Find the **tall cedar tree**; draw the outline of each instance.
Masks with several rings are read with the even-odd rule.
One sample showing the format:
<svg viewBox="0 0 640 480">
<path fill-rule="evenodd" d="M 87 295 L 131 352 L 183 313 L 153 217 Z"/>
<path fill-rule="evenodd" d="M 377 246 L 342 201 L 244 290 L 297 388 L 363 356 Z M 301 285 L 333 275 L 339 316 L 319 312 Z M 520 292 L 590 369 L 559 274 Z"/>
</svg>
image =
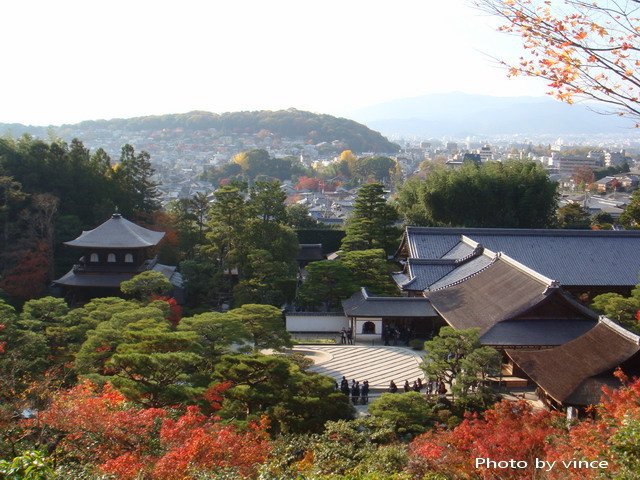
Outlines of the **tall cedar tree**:
<svg viewBox="0 0 640 480">
<path fill-rule="evenodd" d="M 159 193 L 157 189 L 158 184 L 152 180 L 155 171 L 151 165 L 150 156 L 147 152 L 143 151 L 137 154 L 136 153 L 133 146 L 126 144 L 122 147 L 119 165 L 115 172 L 116 177 L 120 179 L 126 188 L 126 192 L 125 201 L 129 204 L 125 206 L 131 211 L 143 214 L 149 214 L 158 209 L 160 205 L 158 201 Z"/>
<path fill-rule="evenodd" d="M 640 189 L 637 189 L 631 196 L 629 203 L 620 217 L 620 222 L 624 225 L 633 228 L 640 228 Z"/>
<path fill-rule="evenodd" d="M 378 183 L 363 185 L 359 190 L 355 202 L 354 210 L 346 225 L 346 235 L 342 242 L 342 249 L 348 251 L 381 248 L 390 254 L 397 245 L 399 231 L 394 225 L 398 218 L 398 214 L 394 206 L 387 203 L 385 196 L 383 185 Z"/>
</svg>

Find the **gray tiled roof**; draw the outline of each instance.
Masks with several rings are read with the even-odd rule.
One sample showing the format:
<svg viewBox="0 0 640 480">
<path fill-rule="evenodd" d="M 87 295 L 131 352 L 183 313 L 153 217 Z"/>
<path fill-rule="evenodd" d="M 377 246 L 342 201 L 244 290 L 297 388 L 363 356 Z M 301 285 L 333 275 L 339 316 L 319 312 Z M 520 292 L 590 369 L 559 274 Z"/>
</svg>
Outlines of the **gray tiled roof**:
<svg viewBox="0 0 640 480">
<path fill-rule="evenodd" d="M 158 232 L 147 229 L 125 219 L 119 214 L 114 214 L 111 218 L 91 231 L 83 231 L 81 235 L 74 240 L 64 243 L 69 246 L 75 247 L 94 248 L 143 248 L 157 245 L 164 236 L 165 232 Z"/>
<path fill-rule="evenodd" d="M 118 288 L 123 281 L 130 280 L 136 273 L 105 273 L 97 274 L 81 273 L 75 274 L 73 269 L 60 278 L 54 281 L 55 284 L 73 287 L 109 288 Z"/>
<path fill-rule="evenodd" d="M 107 288 L 119 288 L 121 283 L 132 278 L 140 272 L 104 273 L 98 273 L 94 272 L 90 273 L 76 273 L 72 269 L 66 274 L 52 283 L 65 286 L 76 287 Z M 176 271 L 177 266 L 170 266 L 156 263 L 152 269 L 161 273 L 176 287 L 182 287 L 182 278 L 180 273 Z"/>
<path fill-rule="evenodd" d="M 597 321 L 589 319 L 538 319 L 536 320 L 517 320 L 500 322 L 484 334 L 480 340 L 483 345 L 500 346 L 557 346 L 568 342 L 584 334 L 596 325 Z"/>
<path fill-rule="evenodd" d="M 412 290 L 423 291 L 430 285 L 448 274 L 456 268 L 455 264 L 436 264 L 417 261 L 412 261 L 411 258 L 408 262 L 408 268 L 411 280 L 404 285 L 405 290 Z"/>
<path fill-rule="evenodd" d="M 427 299 L 423 297 L 378 297 L 370 296 L 363 287 L 361 290 L 342 302 L 345 315 L 353 317 L 437 317 L 437 314 Z"/>
<path fill-rule="evenodd" d="M 517 261 L 550 278 L 557 280 L 564 286 L 633 286 L 639 282 L 640 264 L 640 231 L 545 230 L 523 229 L 484 229 L 407 227 L 405 236 L 409 250 L 410 258 L 431 259 L 441 258 L 457 246 L 463 235 L 494 252 L 502 251 Z"/>
<path fill-rule="evenodd" d="M 472 259 L 451 271 L 447 275 L 428 285 L 428 290 L 434 290 L 448 286 L 478 272 L 489 265 L 490 265 L 494 258 L 492 255 L 485 254 L 473 259 Z"/>
<path fill-rule="evenodd" d="M 464 258 L 474 253 L 474 247 L 464 242 L 460 242 L 441 258 L 448 259 L 453 259 L 455 260 Z"/>
</svg>

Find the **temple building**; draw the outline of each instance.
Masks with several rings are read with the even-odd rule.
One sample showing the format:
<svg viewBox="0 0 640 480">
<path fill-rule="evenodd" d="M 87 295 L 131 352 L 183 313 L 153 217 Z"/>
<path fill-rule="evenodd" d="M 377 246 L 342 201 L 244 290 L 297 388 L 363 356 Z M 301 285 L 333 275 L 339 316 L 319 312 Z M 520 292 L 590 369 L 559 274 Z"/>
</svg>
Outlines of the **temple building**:
<svg viewBox="0 0 640 480">
<path fill-rule="evenodd" d="M 64 242 L 67 246 L 77 249 L 80 253 L 79 260 L 68 273 L 53 282 L 53 286 L 57 289 L 59 294 L 75 304 L 86 302 L 92 298 L 110 296 L 121 296 L 120 284 L 140 273 L 149 270 L 154 270 L 164 274 L 174 287 L 173 295 L 180 303 L 182 299 L 182 279 L 175 266 L 164 265 L 157 262 L 157 257 L 150 258 L 152 248 L 158 245 L 166 233 L 149 230 L 136 224 L 115 213 L 111 218 L 91 231 L 83 231 L 81 235 L 72 241 Z"/>
<path fill-rule="evenodd" d="M 395 282 L 403 293 L 410 296 L 422 296 L 425 291 L 439 288 L 457 276 L 465 276 L 485 267 L 490 259 L 482 255 L 483 251 L 502 252 L 514 260 L 544 276 L 558 281 L 566 291 L 577 297 L 592 298 L 600 293 L 614 292 L 629 296 L 631 290 L 637 283 L 640 270 L 640 230 L 618 231 L 511 229 L 491 228 L 450 228 L 406 227 L 396 258 L 404 269 L 393 276 Z"/>
<path fill-rule="evenodd" d="M 448 283 L 423 294 L 431 306 L 448 325 L 458 330 L 473 328 L 479 329 L 481 344 L 501 350 L 508 348 L 527 349 L 539 349 L 561 345 L 574 339 L 592 329 L 598 321 L 598 315 L 577 301 L 561 287 L 560 283 L 546 277 L 514 260 L 502 252 L 492 253 L 485 250 L 483 255 L 488 261 L 484 267 L 465 276 L 449 278 Z"/>
<path fill-rule="evenodd" d="M 386 328 L 405 333 L 404 338 L 430 338 L 438 333 L 441 327 L 447 325 L 457 329 L 479 328 L 481 344 L 503 351 L 508 348 L 525 349 L 541 349 L 561 345 L 582 335 L 595 326 L 599 315 L 584 306 L 564 290 L 558 282 L 548 278 L 518 262 L 501 252 L 495 253 L 483 248 L 482 253 L 472 260 L 453 270 L 434 283 L 420 296 L 396 297 L 377 297 L 369 295 L 364 288 L 343 302 L 344 313 L 350 320 L 350 325 L 357 338 L 369 340 L 380 339 Z"/>
<path fill-rule="evenodd" d="M 478 328 L 480 344 L 495 348 L 502 353 L 503 362 L 501 375 L 492 380 L 514 387 L 536 386 L 539 396 L 550 408 L 583 410 L 599 401 L 603 386 L 617 387 L 621 384 L 614 374 L 617 367 L 630 376 L 640 375 L 640 337 L 586 307 L 586 302 L 601 293 L 614 292 L 627 296 L 639 281 L 640 263 L 640 231 L 602 231 L 407 227 L 395 258 L 403 268 L 392 276 L 402 297 L 375 297 L 362 289 L 342 302 L 343 312 L 311 313 L 287 323 L 290 331 L 328 331 L 342 324 L 352 329 L 355 339 L 376 344 L 389 343 L 387 335 L 391 332 L 401 346 L 413 337 L 422 340 L 436 336 L 442 326 L 449 326 L 457 330 Z M 339 313 L 345 317 L 341 324 Z"/>
<path fill-rule="evenodd" d="M 563 345 L 552 349 L 537 351 L 507 350 L 507 354 L 515 364 L 516 373 L 533 381 L 537 387 L 538 396 L 551 408 L 558 409 L 572 407 L 582 410 L 591 405 L 599 404 L 603 387 L 618 388 L 622 386 L 621 380 L 614 375 L 616 369 L 620 368 L 623 373 L 630 378 L 640 376 L 640 337 L 628 331 L 605 317 L 601 317 L 598 323 L 585 334 Z"/>
</svg>

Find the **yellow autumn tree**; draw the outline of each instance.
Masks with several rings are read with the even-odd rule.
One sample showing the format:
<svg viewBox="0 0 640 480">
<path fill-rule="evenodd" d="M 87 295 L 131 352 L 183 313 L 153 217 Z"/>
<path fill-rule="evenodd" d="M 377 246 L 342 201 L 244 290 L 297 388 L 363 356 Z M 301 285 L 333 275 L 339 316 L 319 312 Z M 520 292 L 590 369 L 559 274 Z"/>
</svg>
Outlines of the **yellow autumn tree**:
<svg viewBox="0 0 640 480">
<path fill-rule="evenodd" d="M 355 171 L 357 160 L 357 156 L 350 150 L 343 150 L 339 157 L 339 161 L 347 164 L 348 170 L 352 176 Z"/>
</svg>

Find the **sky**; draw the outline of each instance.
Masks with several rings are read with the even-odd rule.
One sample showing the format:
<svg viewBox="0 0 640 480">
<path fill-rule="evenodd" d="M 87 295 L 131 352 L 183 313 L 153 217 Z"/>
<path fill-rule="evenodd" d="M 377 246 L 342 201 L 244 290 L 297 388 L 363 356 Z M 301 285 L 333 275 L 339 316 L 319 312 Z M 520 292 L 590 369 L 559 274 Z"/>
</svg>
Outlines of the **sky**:
<svg viewBox="0 0 640 480">
<path fill-rule="evenodd" d="M 512 58 L 518 54 L 518 39 L 495 32 L 496 20 L 474 9 L 468 0 L 385 0 L 183 0 L 179 1 L 113 0 L 7 0 L 2 7 L 4 24 L 0 30 L 4 69 L 0 75 L 0 122 L 42 125 L 202 110 L 217 112 L 291 108 L 345 116 L 358 108 L 401 98 L 454 91 L 501 96 L 545 94 L 544 81 L 521 78 L 510 79 L 491 57 Z"/>
</svg>

